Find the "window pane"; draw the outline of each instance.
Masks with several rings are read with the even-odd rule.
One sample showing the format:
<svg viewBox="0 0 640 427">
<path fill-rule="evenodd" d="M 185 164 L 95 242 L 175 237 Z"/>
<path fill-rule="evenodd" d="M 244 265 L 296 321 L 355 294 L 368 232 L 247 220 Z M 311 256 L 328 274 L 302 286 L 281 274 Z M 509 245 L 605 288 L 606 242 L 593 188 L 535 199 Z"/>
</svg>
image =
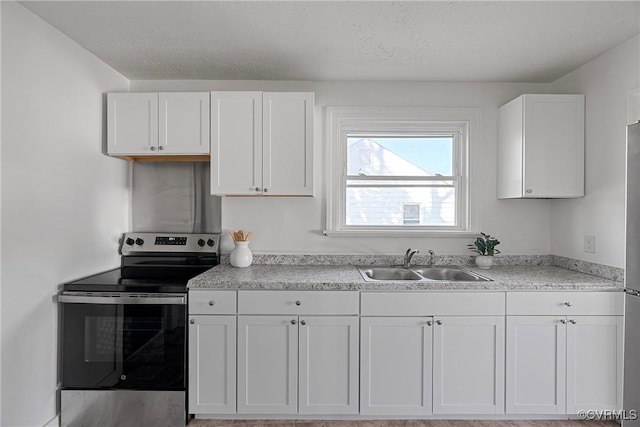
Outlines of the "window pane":
<svg viewBox="0 0 640 427">
<path fill-rule="evenodd" d="M 433 176 L 440 175 L 449 176 L 453 175 L 453 136 L 435 137 L 376 137 L 348 136 L 347 141 L 347 175 L 384 176 Z"/>
<path fill-rule="evenodd" d="M 346 187 L 346 225 L 393 226 L 455 226 L 455 213 L 456 187 L 383 187 L 367 186 L 369 187 Z M 405 206 L 418 205 L 422 211 L 416 216 L 407 217 L 405 213 Z"/>
</svg>

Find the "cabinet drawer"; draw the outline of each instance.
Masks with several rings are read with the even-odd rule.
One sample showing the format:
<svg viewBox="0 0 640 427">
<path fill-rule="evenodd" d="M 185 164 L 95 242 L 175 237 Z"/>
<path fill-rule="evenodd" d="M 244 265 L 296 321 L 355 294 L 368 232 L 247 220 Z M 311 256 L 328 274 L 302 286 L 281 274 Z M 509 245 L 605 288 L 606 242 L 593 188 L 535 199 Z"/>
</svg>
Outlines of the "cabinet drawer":
<svg viewBox="0 0 640 427">
<path fill-rule="evenodd" d="M 500 292 L 376 292 L 361 292 L 361 313 L 364 317 L 368 315 L 385 316 L 413 316 L 436 315 L 505 315 L 505 294 Z"/>
<path fill-rule="evenodd" d="M 238 291 L 238 313 L 243 314 L 288 314 L 347 315 L 357 315 L 359 311 L 359 303 L 358 292 L 350 291 Z"/>
<path fill-rule="evenodd" d="M 189 314 L 236 314 L 236 291 L 211 291 L 189 290 Z"/>
<path fill-rule="evenodd" d="M 623 292 L 509 292 L 507 296 L 507 315 L 623 315 Z"/>
</svg>

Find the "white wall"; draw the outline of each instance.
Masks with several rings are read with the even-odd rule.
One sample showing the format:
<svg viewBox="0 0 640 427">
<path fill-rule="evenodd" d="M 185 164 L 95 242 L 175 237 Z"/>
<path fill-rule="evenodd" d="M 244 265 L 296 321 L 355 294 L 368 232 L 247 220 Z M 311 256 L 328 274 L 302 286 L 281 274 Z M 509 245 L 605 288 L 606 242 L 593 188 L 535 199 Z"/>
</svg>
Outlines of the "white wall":
<svg viewBox="0 0 640 427">
<path fill-rule="evenodd" d="M 624 268 L 625 228 L 625 181 L 626 129 L 629 105 L 629 95 L 640 87 L 640 37 L 635 37 L 582 66 L 552 83 L 548 90 L 553 93 L 582 93 L 586 95 L 585 140 L 585 197 L 581 199 L 558 200 L 551 202 L 551 254 Z M 596 236 L 596 254 L 591 254 L 583 252 L 585 235 Z"/>
<path fill-rule="evenodd" d="M 118 265 L 117 244 L 119 235 L 128 229 L 128 163 L 101 155 L 104 124 L 103 92 L 128 90 L 128 80 L 17 3 L 2 1 L 2 51 L 2 97 L 1 220 L 2 286 L 1 333 L 2 363 L 1 367 L 2 417 L 0 424 L 4 426 L 42 426 L 55 417 L 58 382 L 58 311 L 54 296 L 64 281 Z"/>
<path fill-rule="evenodd" d="M 382 254 L 400 254 L 410 246 L 426 251 L 429 247 L 442 254 L 469 254 L 466 246 L 471 237 L 445 238 L 363 238 L 327 237 L 320 234 L 325 227 L 325 111 L 326 106 L 440 106 L 479 107 L 482 112 L 482 140 L 471 143 L 480 144 L 481 168 L 470 173 L 479 181 L 481 221 L 481 229 L 499 237 L 503 243 L 500 248 L 507 254 L 549 254 L 549 202 L 544 200 L 496 200 L 496 162 L 497 108 L 522 93 L 544 93 L 547 86 L 536 84 L 369 82 L 189 81 L 131 81 L 131 91 L 259 90 L 272 91 L 315 91 L 316 108 L 315 115 L 315 172 L 316 198 L 223 198 L 222 203 L 222 230 L 243 228 L 254 232 L 252 247 L 257 253 Z M 229 240 L 224 232 L 226 243 L 223 248 L 229 249 Z"/>
</svg>

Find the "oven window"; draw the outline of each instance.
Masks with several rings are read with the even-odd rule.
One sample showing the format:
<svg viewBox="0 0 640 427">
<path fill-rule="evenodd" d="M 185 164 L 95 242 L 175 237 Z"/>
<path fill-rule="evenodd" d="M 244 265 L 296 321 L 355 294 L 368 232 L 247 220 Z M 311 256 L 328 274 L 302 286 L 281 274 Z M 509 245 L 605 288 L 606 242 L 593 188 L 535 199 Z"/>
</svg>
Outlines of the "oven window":
<svg viewBox="0 0 640 427">
<path fill-rule="evenodd" d="M 76 304 L 68 303 L 63 305 L 63 387 L 72 388 L 164 389 L 183 389 L 185 382 L 185 306 L 175 305 L 128 305 Z"/>
</svg>

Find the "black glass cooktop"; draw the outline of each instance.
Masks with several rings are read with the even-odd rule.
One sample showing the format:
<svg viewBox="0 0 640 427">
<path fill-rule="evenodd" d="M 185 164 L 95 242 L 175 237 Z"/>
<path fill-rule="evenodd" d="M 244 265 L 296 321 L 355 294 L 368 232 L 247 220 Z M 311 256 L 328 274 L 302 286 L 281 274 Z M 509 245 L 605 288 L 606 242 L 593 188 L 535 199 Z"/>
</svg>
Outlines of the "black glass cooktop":
<svg viewBox="0 0 640 427">
<path fill-rule="evenodd" d="M 134 262 L 123 260 L 123 266 L 93 275 L 64 284 L 63 291 L 104 292 L 132 292 L 155 293 L 165 292 L 170 293 L 185 292 L 188 281 L 192 278 L 204 272 L 217 264 L 217 258 L 200 259 L 196 261 L 173 263 L 167 262 L 166 258 L 161 258 L 152 259 L 147 258 Z"/>
</svg>

